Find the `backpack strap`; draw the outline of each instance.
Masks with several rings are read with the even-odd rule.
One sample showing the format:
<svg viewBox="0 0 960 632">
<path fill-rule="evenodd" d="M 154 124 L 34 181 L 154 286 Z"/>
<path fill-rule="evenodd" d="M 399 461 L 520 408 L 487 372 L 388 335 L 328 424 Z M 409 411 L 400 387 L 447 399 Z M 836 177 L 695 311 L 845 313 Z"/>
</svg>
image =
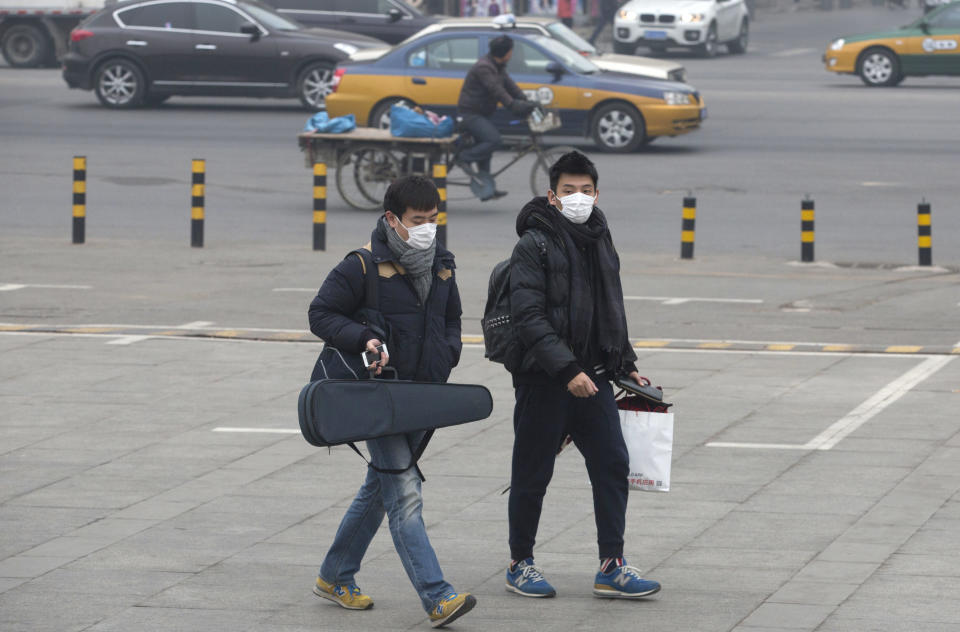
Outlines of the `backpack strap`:
<svg viewBox="0 0 960 632">
<path fill-rule="evenodd" d="M 363 454 L 353 441 L 346 444 L 357 453 L 367 464 L 371 468 L 380 473 L 389 474 L 400 474 L 405 472 L 411 468 L 415 468 L 418 475 L 423 483 L 426 479 L 418 465 L 418 462 L 425 450 L 434 432 L 434 428 L 425 433 L 418 446 L 413 452 L 409 465 L 403 468 L 381 468 L 372 464 Z"/>
<path fill-rule="evenodd" d="M 356 255 L 360 260 L 364 277 L 365 286 L 364 295 L 364 307 L 375 310 L 379 310 L 379 289 L 377 267 L 373 260 L 372 254 L 371 243 L 368 243 L 361 248 L 351 251 L 348 255 Z"/>
</svg>

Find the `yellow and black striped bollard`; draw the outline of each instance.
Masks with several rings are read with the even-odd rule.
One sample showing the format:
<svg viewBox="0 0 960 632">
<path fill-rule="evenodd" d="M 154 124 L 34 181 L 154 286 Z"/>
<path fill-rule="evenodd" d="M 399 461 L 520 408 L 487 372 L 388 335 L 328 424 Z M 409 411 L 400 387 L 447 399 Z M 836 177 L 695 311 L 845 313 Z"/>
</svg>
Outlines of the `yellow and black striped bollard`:
<svg viewBox="0 0 960 632">
<path fill-rule="evenodd" d="M 683 198 L 683 204 L 681 246 L 681 259 L 692 259 L 694 255 L 696 208 L 696 197 L 688 196 Z"/>
<path fill-rule="evenodd" d="M 433 164 L 433 179 L 438 189 L 440 200 L 438 207 L 437 232 L 436 238 L 439 244 L 446 247 L 447 239 L 447 165 L 443 162 Z"/>
<path fill-rule="evenodd" d="M 918 220 L 918 240 L 919 262 L 920 266 L 932 266 L 932 236 L 931 213 L 931 205 L 924 200 L 917 206 Z"/>
<path fill-rule="evenodd" d="M 192 159 L 191 213 L 191 247 L 203 247 L 204 243 L 205 195 L 205 159 Z"/>
<path fill-rule="evenodd" d="M 318 162 L 313 164 L 313 250 L 324 251 L 326 242 L 326 206 L 327 190 L 326 181 L 327 167 L 325 163 Z"/>
<path fill-rule="evenodd" d="M 814 262 L 814 248 L 815 234 L 814 230 L 815 208 L 814 201 L 809 198 L 801 201 L 801 262 Z"/>
<path fill-rule="evenodd" d="M 73 158 L 72 219 L 72 242 L 75 244 L 85 244 L 86 191 L 86 156 L 76 156 Z"/>
</svg>

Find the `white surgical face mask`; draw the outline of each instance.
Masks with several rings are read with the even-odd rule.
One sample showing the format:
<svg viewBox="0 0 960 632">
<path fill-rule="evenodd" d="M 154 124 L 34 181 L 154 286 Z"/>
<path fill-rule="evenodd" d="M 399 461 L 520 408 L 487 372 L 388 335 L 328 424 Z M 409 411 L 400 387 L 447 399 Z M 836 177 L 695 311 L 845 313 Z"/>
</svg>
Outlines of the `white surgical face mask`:
<svg viewBox="0 0 960 632">
<path fill-rule="evenodd" d="M 562 206 L 560 211 L 563 216 L 573 223 L 578 224 L 585 223 L 591 216 L 596 197 L 578 192 L 562 197 L 556 196 Z"/>
<path fill-rule="evenodd" d="M 412 248 L 418 250 L 425 250 L 433 245 L 438 224 L 431 222 L 426 223 L 410 227 L 403 225 L 408 233 L 408 238 L 405 242 Z"/>
</svg>

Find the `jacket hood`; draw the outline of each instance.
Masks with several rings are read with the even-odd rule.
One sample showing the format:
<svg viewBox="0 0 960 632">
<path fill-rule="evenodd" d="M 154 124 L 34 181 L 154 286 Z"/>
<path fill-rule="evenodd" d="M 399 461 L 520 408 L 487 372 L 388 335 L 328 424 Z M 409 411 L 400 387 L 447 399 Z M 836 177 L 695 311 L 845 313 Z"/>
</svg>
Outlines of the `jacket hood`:
<svg viewBox="0 0 960 632">
<path fill-rule="evenodd" d="M 546 196 L 539 196 L 533 198 L 524 205 L 517 218 L 516 225 L 517 235 L 522 236 L 529 228 L 547 228 L 553 231 L 553 223 L 558 212 L 554 206 L 550 205 Z"/>
</svg>

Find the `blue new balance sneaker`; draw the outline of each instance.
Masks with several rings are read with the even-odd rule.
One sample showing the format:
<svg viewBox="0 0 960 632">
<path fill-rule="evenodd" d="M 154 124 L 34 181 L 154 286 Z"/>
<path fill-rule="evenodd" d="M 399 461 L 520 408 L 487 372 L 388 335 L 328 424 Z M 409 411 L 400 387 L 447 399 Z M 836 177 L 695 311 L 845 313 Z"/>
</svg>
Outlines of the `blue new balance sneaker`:
<svg viewBox="0 0 960 632">
<path fill-rule="evenodd" d="M 626 564 L 622 557 L 611 561 L 606 573 L 601 569 L 596 575 L 593 593 L 596 597 L 607 598 L 622 598 L 631 599 L 645 597 L 656 593 L 661 589 L 661 585 L 656 581 L 644 579 L 640 576 L 639 570 Z"/>
<path fill-rule="evenodd" d="M 528 597 L 554 597 L 556 593 L 555 589 L 548 583 L 544 577 L 541 569 L 533 564 L 533 558 L 531 557 L 508 567 L 506 574 L 506 590 Z"/>
</svg>

